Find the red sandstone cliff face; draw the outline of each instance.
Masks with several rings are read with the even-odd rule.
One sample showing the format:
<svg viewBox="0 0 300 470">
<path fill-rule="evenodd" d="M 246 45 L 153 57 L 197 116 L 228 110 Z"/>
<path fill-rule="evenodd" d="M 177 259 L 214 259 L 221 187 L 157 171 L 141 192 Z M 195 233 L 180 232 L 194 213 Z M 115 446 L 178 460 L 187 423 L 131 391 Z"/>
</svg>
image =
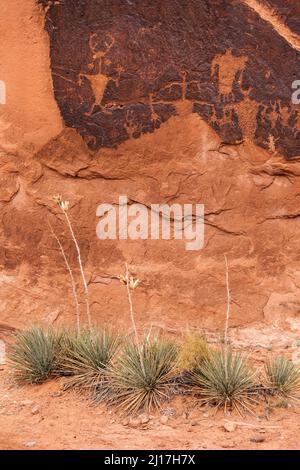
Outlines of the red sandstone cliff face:
<svg viewBox="0 0 300 470">
<path fill-rule="evenodd" d="M 135 294 L 137 317 L 140 325 L 156 325 L 174 331 L 187 326 L 218 329 L 223 325 L 226 296 L 224 281 L 224 253 L 229 257 L 232 299 L 232 327 L 260 322 L 297 330 L 299 326 L 300 254 L 299 250 L 300 138 L 300 105 L 291 104 L 292 82 L 299 78 L 300 50 L 299 9 L 293 2 L 200 0 L 84 1 L 54 1 L 14 0 L 3 5 L 1 16 L 0 77 L 7 86 L 7 104 L 0 107 L 0 180 L 1 228 L 0 273 L 1 322 L 21 327 L 34 318 L 52 322 L 74 319 L 72 298 L 63 261 L 45 221 L 49 217 L 59 233 L 74 266 L 76 261 L 71 241 L 51 198 L 56 192 L 71 201 L 70 215 L 75 224 L 85 263 L 92 300 L 91 309 L 96 320 L 127 325 L 126 293 L 112 276 L 122 272 L 126 260 L 143 283 Z M 146 206 L 155 203 L 205 203 L 205 245 L 202 251 L 187 252 L 181 240 L 98 240 L 96 236 L 96 208 L 102 201 L 117 205 L 120 193 Z"/>
</svg>

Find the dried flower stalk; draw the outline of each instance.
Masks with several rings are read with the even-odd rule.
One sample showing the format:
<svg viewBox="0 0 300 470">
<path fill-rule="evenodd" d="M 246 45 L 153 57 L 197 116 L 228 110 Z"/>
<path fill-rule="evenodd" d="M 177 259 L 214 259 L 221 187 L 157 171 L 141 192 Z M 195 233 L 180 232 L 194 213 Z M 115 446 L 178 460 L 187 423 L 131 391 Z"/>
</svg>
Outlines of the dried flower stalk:
<svg viewBox="0 0 300 470">
<path fill-rule="evenodd" d="M 84 290 L 87 317 L 88 321 L 88 325 L 90 330 L 92 329 L 92 324 L 90 311 L 89 296 L 88 287 L 83 267 L 80 249 L 70 220 L 68 214 L 69 205 L 69 201 L 63 201 L 61 195 L 57 195 L 53 197 L 53 201 L 59 206 L 62 211 L 64 215 L 73 241 L 76 249 L 79 267 L 83 284 Z"/>
<path fill-rule="evenodd" d="M 129 273 L 128 265 L 129 264 L 125 263 L 125 275 L 120 274 L 122 275 L 117 276 L 121 283 L 125 284 L 127 289 L 127 294 L 129 305 L 130 314 L 137 346 L 139 345 L 139 341 L 137 329 L 136 325 L 134 312 L 132 298 L 132 291 L 136 289 L 140 283 L 141 281 L 138 279 L 134 279 Z"/>
<path fill-rule="evenodd" d="M 69 272 L 72 289 L 73 296 L 75 305 L 76 317 L 77 330 L 79 334 L 80 328 L 80 308 L 76 289 L 76 285 L 73 273 L 70 265 L 61 242 L 55 232 L 50 222 L 48 220 L 48 224 L 50 228 L 50 230 L 57 243 L 59 247 L 66 265 L 68 272 Z"/>
<path fill-rule="evenodd" d="M 225 261 L 225 277 L 226 281 L 227 301 L 226 318 L 225 325 L 224 338 L 225 346 L 227 346 L 228 340 L 228 331 L 230 315 L 230 303 L 231 299 L 229 285 L 229 274 L 227 257 L 228 256 L 224 255 Z"/>
</svg>

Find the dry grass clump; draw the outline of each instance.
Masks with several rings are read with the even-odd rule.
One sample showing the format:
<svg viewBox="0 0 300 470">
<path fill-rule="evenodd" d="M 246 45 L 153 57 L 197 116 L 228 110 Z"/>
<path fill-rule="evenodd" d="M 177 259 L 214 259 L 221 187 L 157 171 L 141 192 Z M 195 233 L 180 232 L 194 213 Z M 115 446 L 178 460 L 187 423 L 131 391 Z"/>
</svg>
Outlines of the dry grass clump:
<svg viewBox="0 0 300 470">
<path fill-rule="evenodd" d="M 120 345 L 121 341 L 120 336 L 107 329 L 93 329 L 91 330 L 84 330 L 79 333 L 69 332 L 65 337 L 63 354 L 61 364 L 61 371 L 62 375 L 70 376 L 66 381 L 64 387 L 65 389 L 69 388 L 84 389 L 93 393 L 97 390 L 104 388 L 107 381 L 105 372 L 110 365 Z"/>
<path fill-rule="evenodd" d="M 125 344 L 123 352 L 118 359 L 110 371 L 109 375 L 110 385 L 110 397 L 107 403 L 115 405 L 121 412 L 126 414 L 135 413 L 140 410 L 149 411 L 152 409 L 159 408 L 162 402 L 170 397 L 172 386 L 171 380 L 173 376 L 177 352 L 177 348 L 175 344 L 164 340 L 156 336 L 152 340 L 147 335 L 140 346 L 133 342 L 129 342 Z"/>
<path fill-rule="evenodd" d="M 20 333 L 16 336 L 16 340 L 9 355 L 9 360 L 15 372 L 15 377 L 18 382 L 25 383 L 35 384 L 43 382 L 55 374 L 60 358 L 62 339 L 62 334 L 49 327 L 45 329 L 40 326 L 33 326 L 32 328 Z"/>
<path fill-rule="evenodd" d="M 265 366 L 265 372 L 267 384 L 270 389 L 276 394 L 289 399 L 297 399 L 300 391 L 300 371 L 298 367 L 294 365 L 292 361 L 288 361 L 283 357 L 276 357 L 278 358 L 268 360 Z"/>
<path fill-rule="evenodd" d="M 251 407 L 255 402 L 253 388 L 253 375 L 249 368 L 245 357 L 239 353 L 235 353 L 230 349 L 226 347 L 219 350 L 213 351 L 190 373 L 190 382 L 194 386 L 193 390 L 199 397 L 200 404 L 208 404 L 218 408 L 223 408 L 225 413 L 231 409 L 236 409 L 241 415 L 244 410 L 251 411 Z"/>
<path fill-rule="evenodd" d="M 207 358 L 210 352 L 210 348 L 205 338 L 199 334 L 188 332 L 186 334 L 179 350 L 178 358 L 176 368 L 177 372 L 187 371 L 191 371 L 197 367 L 201 363 L 204 358 Z"/>
</svg>

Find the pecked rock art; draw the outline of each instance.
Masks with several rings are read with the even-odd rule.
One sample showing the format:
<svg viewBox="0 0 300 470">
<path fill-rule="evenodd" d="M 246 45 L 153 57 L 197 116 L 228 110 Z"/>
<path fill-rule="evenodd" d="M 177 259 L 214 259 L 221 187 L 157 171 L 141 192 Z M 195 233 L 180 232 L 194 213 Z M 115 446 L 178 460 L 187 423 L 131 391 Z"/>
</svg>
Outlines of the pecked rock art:
<svg viewBox="0 0 300 470">
<path fill-rule="evenodd" d="M 299 76 L 300 56 L 297 23 L 292 21 L 293 40 L 289 40 L 292 33 L 278 16 L 274 25 L 271 7 L 283 2 L 276 1 L 196 0 L 134 0 L 56 1 L 40 0 L 46 10 L 46 28 L 50 37 L 51 53 L 51 67 L 55 97 L 66 125 L 77 130 L 91 150 L 117 146 L 128 139 L 137 139 L 146 133 L 153 133 L 173 116 L 179 114 L 183 103 L 190 106 L 190 111 L 199 115 L 218 133 L 224 143 L 235 144 L 247 138 L 264 149 L 274 149 L 289 159 L 300 155 L 300 140 L 299 109 L 291 103 L 292 83 Z M 290 18 L 300 11 L 300 6 L 289 0 L 281 11 Z"/>
</svg>

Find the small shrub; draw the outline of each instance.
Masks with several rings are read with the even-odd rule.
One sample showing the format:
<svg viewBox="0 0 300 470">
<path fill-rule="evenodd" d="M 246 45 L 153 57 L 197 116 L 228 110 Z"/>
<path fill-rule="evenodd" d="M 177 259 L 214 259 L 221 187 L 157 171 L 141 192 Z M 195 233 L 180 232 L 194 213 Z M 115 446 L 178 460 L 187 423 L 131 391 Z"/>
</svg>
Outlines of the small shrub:
<svg viewBox="0 0 300 470">
<path fill-rule="evenodd" d="M 225 412 L 229 409 L 235 408 L 241 415 L 243 410 L 251 411 L 250 406 L 255 403 L 254 397 L 252 374 L 249 369 L 246 360 L 242 355 L 233 353 L 231 349 L 223 348 L 220 350 L 211 352 L 199 365 L 190 375 L 190 381 L 195 388 L 194 390 L 199 397 L 201 404 L 208 404 L 218 408 L 223 407 Z"/>
<path fill-rule="evenodd" d="M 120 344 L 120 337 L 109 331 L 104 329 L 100 330 L 93 329 L 92 331 L 83 331 L 79 333 L 70 333 L 66 335 L 64 342 L 64 350 L 61 367 L 61 374 L 71 376 L 65 383 L 65 388 L 74 388 L 89 389 L 92 393 L 97 389 L 104 385 L 106 381 L 105 371 L 110 364 Z"/>
<path fill-rule="evenodd" d="M 61 343 L 61 333 L 55 332 L 52 328 L 44 329 L 39 326 L 34 326 L 28 330 L 20 333 L 16 336 L 16 340 L 9 355 L 9 359 L 10 363 L 14 369 L 17 381 L 24 383 L 42 383 L 55 373 L 59 360 Z"/>
<path fill-rule="evenodd" d="M 197 367 L 201 363 L 203 359 L 208 357 L 210 350 L 209 346 L 206 340 L 203 336 L 189 332 L 185 336 L 184 340 L 180 348 L 178 358 L 177 364 L 176 368 L 178 372 L 187 371 L 191 371 Z"/>
<path fill-rule="evenodd" d="M 153 339 L 145 337 L 140 348 L 136 343 L 132 342 L 125 344 L 124 351 L 110 372 L 109 377 L 111 382 L 111 386 L 109 403 L 117 406 L 120 411 L 126 414 L 135 413 L 140 410 L 149 411 L 154 408 L 159 408 L 162 401 L 169 398 L 172 386 L 171 381 L 173 376 L 175 363 L 177 354 L 177 348 L 173 343 L 164 341 L 157 337 Z"/>
<path fill-rule="evenodd" d="M 279 357 L 270 360 L 269 359 L 265 366 L 265 371 L 267 383 L 270 388 L 277 394 L 283 397 L 293 399 L 297 398 L 297 395 L 300 390 L 300 373 L 299 368 L 294 365 L 292 361 L 288 361 L 283 357 Z"/>
</svg>

